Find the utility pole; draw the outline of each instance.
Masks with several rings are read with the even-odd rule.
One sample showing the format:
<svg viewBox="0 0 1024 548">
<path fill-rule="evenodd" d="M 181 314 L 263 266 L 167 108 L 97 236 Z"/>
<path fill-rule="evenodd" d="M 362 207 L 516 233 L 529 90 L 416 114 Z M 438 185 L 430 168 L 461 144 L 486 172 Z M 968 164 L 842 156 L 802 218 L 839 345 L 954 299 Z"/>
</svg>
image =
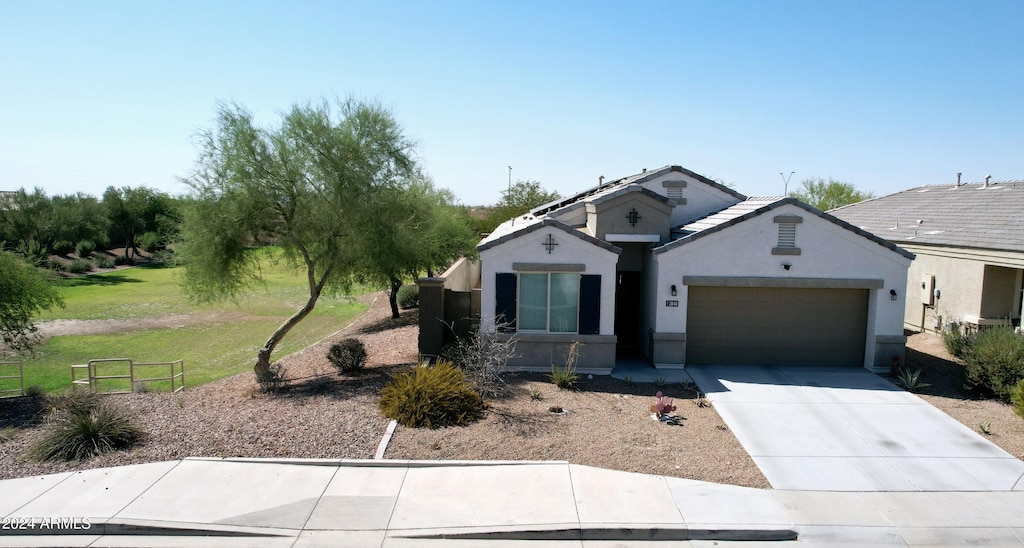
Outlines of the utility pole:
<svg viewBox="0 0 1024 548">
<path fill-rule="evenodd" d="M 512 167 L 510 166 L 508 166 L 509 173 L 508 180 L 508 191 L 510 194 L 511 188 L 511 179 Z"/>
<path fill-rule="evenodd" d="M 784 179 L 784 196 L 788 197 L 788 183 L 795 171 L 791 171 L 789 175 L 785 176 L 782 171 L 778 174 Z"/>
</svg>

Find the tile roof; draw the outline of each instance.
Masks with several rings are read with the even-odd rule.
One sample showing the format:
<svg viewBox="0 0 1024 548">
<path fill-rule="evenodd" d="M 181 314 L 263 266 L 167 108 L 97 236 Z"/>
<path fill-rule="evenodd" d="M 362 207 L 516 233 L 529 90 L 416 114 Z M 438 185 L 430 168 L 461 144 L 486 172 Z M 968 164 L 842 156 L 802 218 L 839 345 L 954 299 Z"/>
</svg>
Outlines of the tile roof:
<svg viewBox="0 0 1024 548">
<path fill-rule="evenodd" d="M 517 219 L 517 223 L 513 225 L 510 220 L 500 225 L 498 230 L 484 238 L 477 246 L 477 251 L 483 251 L 548 226 L 556 228 L 570 235 L 614 253 L 618 254 L 622 252 L 621 248 L 585 233 L 555 219 L 524 215 Z"/>
<path fill-rule="evenodd" d="M 798 200 L 790 197 L 754 197 L 672 230 L 672 241 L 652 250 L 655 254 L 659 254 L 770 211 L 784 205 L 794 205 L 825 220 L 851 231 L 907 258 L 914 259 L 914 255 L 890 242 Z"/>
<path fill-rule="evenodd" d="M 1024 181 L 1000 181 L 987 184 L 975 183 L 959 185 L 930 185 L 911 189 L 831 210 L 830 214 L 889 241 L 898 243 L 985 249 L 1024 252 Z"/>
<path fill-rule="evenodd" d="M 677 165 L 668 165 L 657 169 L 649 170 L 602 184 L 569 197 L 560 199 L 538 207 L 531 211 L 532 215 L 540 216 L 574 204 L 583 200 L 608 193 L 625 187 L 631 184 L 639 184 L 670 172 L 678 172 L 698 180 L 721 191 L 731 195 L 741 200 L 747 197 L 732 189 L 694 172 Z"/>
</svg>

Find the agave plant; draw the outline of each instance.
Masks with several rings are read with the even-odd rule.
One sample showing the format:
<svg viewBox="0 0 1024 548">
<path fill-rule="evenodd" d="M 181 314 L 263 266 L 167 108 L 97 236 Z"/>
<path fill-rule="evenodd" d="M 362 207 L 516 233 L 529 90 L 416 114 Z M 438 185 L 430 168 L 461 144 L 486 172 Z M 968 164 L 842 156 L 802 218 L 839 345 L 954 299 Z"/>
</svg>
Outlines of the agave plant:
<svg viewBox="0 0 1024 548">
<path fill-rule="evenodd" d="M 917 369 L 901 368 L 897 379 L 902 386 L 909 391 L 914 392 L 926 387 L 930 386 L 930 384 L 921 382 L 920 379 L 921 370 Z"/>
</svg>

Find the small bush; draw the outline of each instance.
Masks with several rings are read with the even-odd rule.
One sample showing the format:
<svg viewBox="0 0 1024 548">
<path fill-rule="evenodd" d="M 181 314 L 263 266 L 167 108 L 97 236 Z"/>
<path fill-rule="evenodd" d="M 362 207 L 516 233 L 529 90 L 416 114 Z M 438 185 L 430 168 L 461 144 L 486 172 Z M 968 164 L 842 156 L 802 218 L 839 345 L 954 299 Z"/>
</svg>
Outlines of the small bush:
<svg viewBox="0 0 1024 548">
<path fill-rule="evenodd" d="M 262 392 L 269 393 L 277 392 L 282 390 L 286 382 L 286 368 L 279 363 L 275 362 L 270 365 L 265 375 L 257 375 L 257 381 Z"/>
<path fill-rule="evenodd" d="M 974 337 L 964 353 L 966 383 L 970 388 L 982 387 L 1004 401 L 1010 401 L 1014 388 L 1024 377 L 1024 335 L 1014 333 L 1013 329 L 1003 325 L 980 330 Z"/>
<path fill-rule="evenodd" d="M 107 269 L 115 267 L 115 262 L 113 258 L 108 255 L 99 255 L 94 258 L 94 263 L 97 268 L 102 268 Z"/>
<path fill-rule="evenodd" d="M 417 307 L 419 303 L 418 301 L 419 295 L 418 286 L 414 285 L 404 285 L 398 290 L 397 301 L 401 308 L 406 309 Z"/>
<path fill-rule="evenodd" d="M 1014 412 L 1020 417 L 1024 418 L 1024 380 L 1020 380 L 1015 386 L 1011 397 L 1011 401 Z"/>
<path fill-rule="evenodd" d="M 24 395 L 29 398 L 38 399 L 45 397 L 45 391 L 41 386 L 37 385 L 30 385 L 24 389 Z"/>
<path fill-rule="evenodd" d="M 96 407 L 101 403 L 99 395 L 90 391 L 78 390 L 71 390 L 73 391 L 47 397 L 44 406 L 44 410 L 48 418 L 52 418 L 59 414 L 66 412 L 75 413 L 86 412 Z"/>
<path fill-rule="evenodd" d="M 367 353 L 364 345 L 359 339 L 353 338 L 347 338 L 331 346 L 327 356 L 330 362 L 342 373 L 351 373 L 359 370 L 365 365 L 367 358 Z"/>
<path fill-rule="evenodd" d="M 942 340 L 946 350 L 952 355 L 959 358 L 963 357 L 964 352 L 969 344 L 969 336 L 965 335 L 960 324 L 956 322 L 951 322 L 942 332 Z"/>
<path fill-rule="evenodd" d="M 133 422 L 127 412 L 108 402 L 97 402 L 91 405 L 79 405 L 58 411 L 50 419 L 49 431 L 31 447 L 31 454 L 39 460 L 82 460 L 108 452 L 130 448 L 142 439 L 143 433 Z"/>
<path fill-rule="evenodd" d="M 162 239 L 158 233 L 154 232 L 145 232 L 139 237 L 138 242 L 141 247 L 147 252 L 151 253 L 156 251 L 161 247 Z"/>
<path fill-rule="evenodd" d="M 68 241 L 64 240 L 58 240 L 53 244 L 52 249 L 54 253 L 62 255 L 69 253 L 75 248 L 72 243 Z"/>
<path fill-rule="evenodd" d="M 483 413 L 483 402 L 480 396 L 465 379 L 464 374 L 449 361 L 439 360 L 433 367 L 427 367 L 420 364 L 412 370 L 396 374 L 381 392 L 380 408 L 387 417 L 394 419 L 404 426 L 435 428 L 466 425 L 480 418 Z"/>
<path fill-rule="evenodd" d="M 124 257 L 123 255 L 116 255 L 114 261 L 115 265 L 128 265 L 130 266 L 135 264 L 135 261 L 133 259 Z"/>
<path fill-rule="evenodd" d="M 47 268 L 56 272 L 62 272 L 67 270 L 67 264 L 63 260 L 56 258 L 51 258 L 46 261 L 46 266 Z"/>
<path fill-rule="evenodd" d="M 93 269 L 93 265 L 91 261 L 87 259 L 78 258 L 72 261 L 67 267 L 67 271 L 74 274 L 80 274 L 91 271 Z"/>
<path fill-rule="evenodd" d="M 85 258 L 90 257 L 95 250 L 96 246 L 94 242 L 90 240 L 83 240 L 79 242 L 75 245 L 76 254 L 81 258 Z"/>
</svg>

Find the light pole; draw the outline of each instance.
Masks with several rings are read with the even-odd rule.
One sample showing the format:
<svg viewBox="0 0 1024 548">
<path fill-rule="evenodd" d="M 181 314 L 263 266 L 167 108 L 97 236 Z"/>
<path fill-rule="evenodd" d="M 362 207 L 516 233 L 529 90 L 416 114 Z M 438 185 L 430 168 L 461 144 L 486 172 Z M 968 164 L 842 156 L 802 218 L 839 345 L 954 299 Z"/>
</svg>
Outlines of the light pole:
<svg viewBox="0 0 1024 548">
<path fill-rule="evenodd" d="M 508 182 L 508 191 L 510 194 L 511 188 L 511 177 L 512 167 L 510 166 L 508 166 L 509 173 Z"/>
<path fill-rule="evenodd" d="M 783 178 L 784 182 L 784 196 L 788 196 L 788 183 L 795 171 L 791 171 L 789 175 L 787 176 L 784 175 L 782 171 L 778 174 Z"/>
</svg>

